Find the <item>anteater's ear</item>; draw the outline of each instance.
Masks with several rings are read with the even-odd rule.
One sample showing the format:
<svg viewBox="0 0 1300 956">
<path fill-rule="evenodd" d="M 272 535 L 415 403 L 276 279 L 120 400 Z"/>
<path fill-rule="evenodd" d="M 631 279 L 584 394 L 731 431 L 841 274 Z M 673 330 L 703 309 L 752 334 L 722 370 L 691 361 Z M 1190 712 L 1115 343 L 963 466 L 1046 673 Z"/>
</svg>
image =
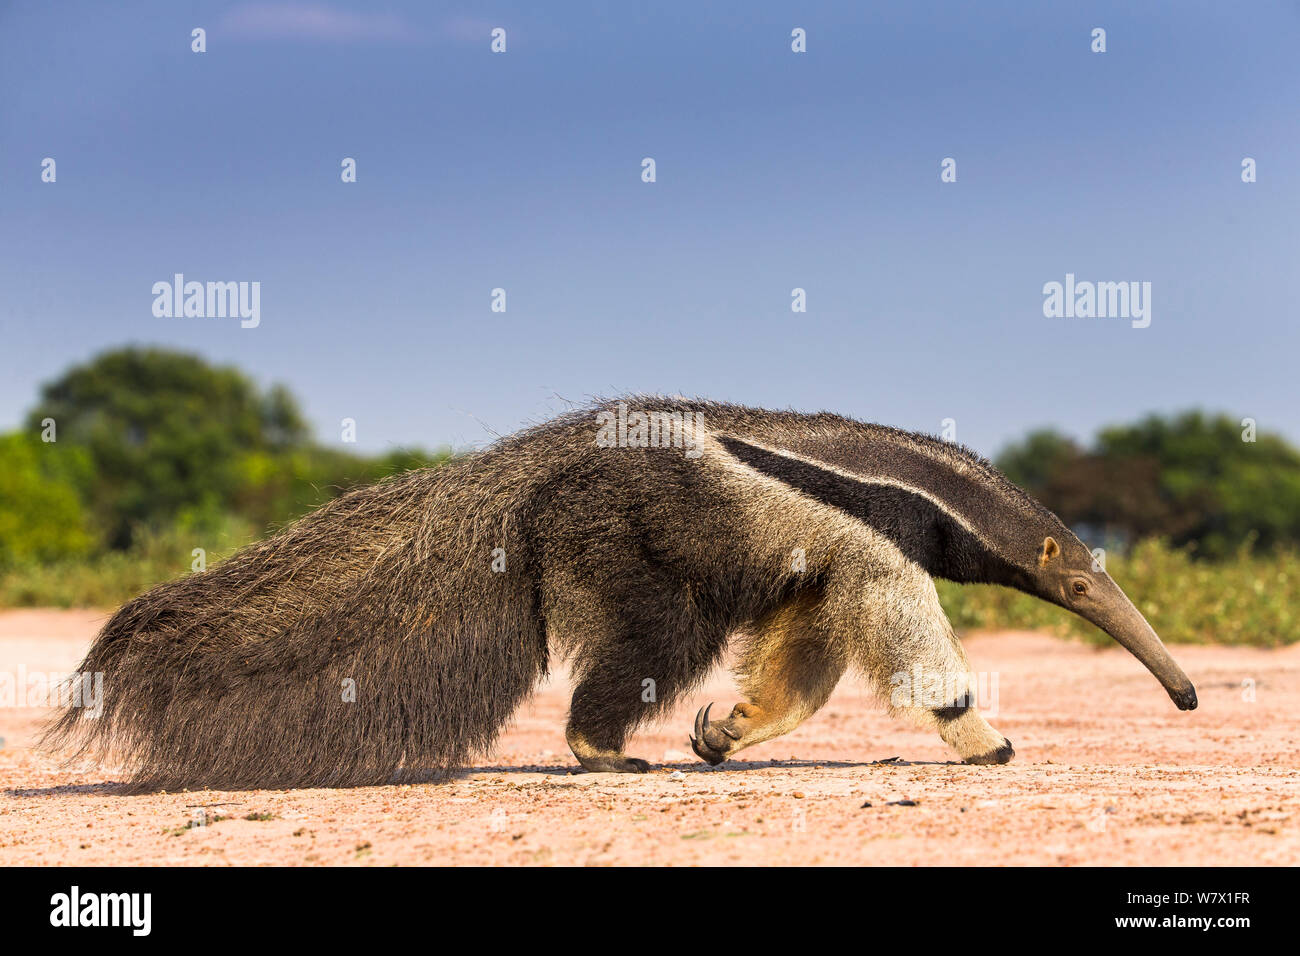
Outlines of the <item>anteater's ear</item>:
<svg viewBox="0 0 1300 956">
<path fill-rule="evenodd" d="M 1054 558 L 1060 553 L 1060 548 L 1054 537 L 1048 536 L 1044 540 L 1039 555 L 1038 562 L 1040 567 L 1044 567 Z"/>
</svg>

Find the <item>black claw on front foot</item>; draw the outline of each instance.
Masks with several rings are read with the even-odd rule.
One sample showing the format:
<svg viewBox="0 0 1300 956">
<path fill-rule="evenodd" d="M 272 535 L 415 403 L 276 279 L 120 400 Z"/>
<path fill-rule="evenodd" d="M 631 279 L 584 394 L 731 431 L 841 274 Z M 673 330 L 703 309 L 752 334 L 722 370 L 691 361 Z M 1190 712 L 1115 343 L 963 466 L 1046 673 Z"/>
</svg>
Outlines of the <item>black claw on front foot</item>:
<svg viewBox="0 0 1300 956">
<path fill-rule="evenodd" d="M 991 765 L 1008 763 L 1016 754 L 1010 740 L 1004 737 L 1002 746 L 992 752 L 966 759 L 965 763 L 979 765 Z"/>
<path fill-rule="evenodd" d="M 698 711 L 695 719 L 694 732 L 690 739 L 693 750 L 702 759 L 712 765 L 717 765 L 725 760 L 741 736 L 732 724 L 732 718 L 722 721 L 710 722 L 709 715 L 712 705 L 710 704 Z"/>
</svg>

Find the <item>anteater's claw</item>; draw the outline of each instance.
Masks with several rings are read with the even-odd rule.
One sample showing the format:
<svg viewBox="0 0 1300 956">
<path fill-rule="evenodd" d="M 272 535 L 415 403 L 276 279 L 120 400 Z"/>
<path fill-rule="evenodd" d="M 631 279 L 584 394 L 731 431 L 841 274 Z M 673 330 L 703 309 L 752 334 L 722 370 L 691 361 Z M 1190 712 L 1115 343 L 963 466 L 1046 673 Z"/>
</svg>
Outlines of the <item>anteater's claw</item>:
<svg viewBox="0 0 1300 956">
<path fill-rule="evenodd" d="M 716 744 L 710 741 L 709 736 L 710 731 L 721 731 L 730 739 L 739 739 L 730 733 L 721 725 L 714 726 L 710 724 L 709 717 L 712 703 L 697 711 L 694 728 L 694 735 L 690 737 L 693 750 L 702 759 L 712 765 L 717 765 L 726 759 L 726 751 L 721 748 L 721 740 Z"/>
<path fill-rule="evenodd" d="M 710 703 L 698 711 L 695 719 L 694 728 L 694 736 L 698 739 L 704 739 L 709 720 L 709 714 L 712 704 Z"/>
</svg>

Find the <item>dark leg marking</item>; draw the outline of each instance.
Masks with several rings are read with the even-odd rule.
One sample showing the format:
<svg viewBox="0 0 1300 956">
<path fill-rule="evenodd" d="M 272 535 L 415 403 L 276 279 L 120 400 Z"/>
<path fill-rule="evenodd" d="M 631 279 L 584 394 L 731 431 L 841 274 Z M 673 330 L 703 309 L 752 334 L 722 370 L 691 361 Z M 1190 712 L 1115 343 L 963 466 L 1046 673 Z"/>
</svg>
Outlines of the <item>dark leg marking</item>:
<svg viewBox="0 0 1300 956">
<path fill-rule="evenodd" d="M 933 713 L 940 722 L 949 722 L 963 717 L 972 707 L 972 695 L 968 692 L 955 699 L 953 703 L 944 707 L 934 708 Z"/>
</svg>

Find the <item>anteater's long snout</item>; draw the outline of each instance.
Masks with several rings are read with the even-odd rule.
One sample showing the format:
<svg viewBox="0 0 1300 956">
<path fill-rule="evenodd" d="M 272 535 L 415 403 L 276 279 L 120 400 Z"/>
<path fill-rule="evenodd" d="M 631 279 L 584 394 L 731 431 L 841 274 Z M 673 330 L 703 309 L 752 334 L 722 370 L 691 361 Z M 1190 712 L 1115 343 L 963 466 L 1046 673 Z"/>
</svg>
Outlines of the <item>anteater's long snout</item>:
<svg viewBox="0 0 1300 956">
<path fill-rule="evenodd" d="M 1094 622 L 1138 659 L 1160 682 L 1180 710 L 1193 710 L 1198 706 L 1197 694 L 1191 681 L 1171 656 L 1151 626 L 1118 586 L 1114 586 L 1114 594 L 1096 615 Z"/>
</svg>

